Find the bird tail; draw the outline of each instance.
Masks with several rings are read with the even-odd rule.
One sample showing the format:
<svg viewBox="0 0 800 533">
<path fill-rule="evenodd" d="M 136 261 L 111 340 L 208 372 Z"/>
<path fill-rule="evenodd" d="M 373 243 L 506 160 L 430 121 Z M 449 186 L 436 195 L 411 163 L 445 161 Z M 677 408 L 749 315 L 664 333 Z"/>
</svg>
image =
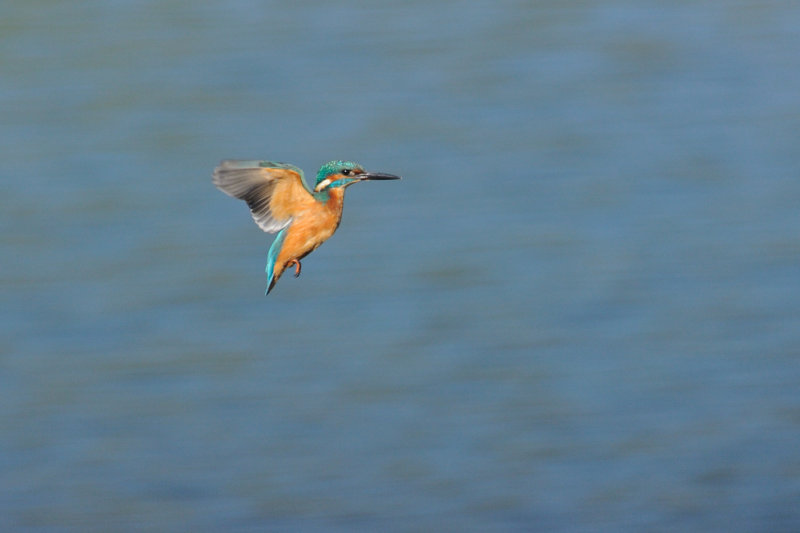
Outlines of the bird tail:
<svg viewBox="0 0 800 533">
<path fill-rule="evenodd" d="M 267 287 L 265 295 L 269 294 L 279 278 L 282 272 L 282 268 L 275 276 L 275 265 L 283 244 L 285 238 L 289 228 L 287 227 L 280 231 L 273 242 L 268 252 L 268 258 L 265 271 L 267 275 Z"/>
</svg>

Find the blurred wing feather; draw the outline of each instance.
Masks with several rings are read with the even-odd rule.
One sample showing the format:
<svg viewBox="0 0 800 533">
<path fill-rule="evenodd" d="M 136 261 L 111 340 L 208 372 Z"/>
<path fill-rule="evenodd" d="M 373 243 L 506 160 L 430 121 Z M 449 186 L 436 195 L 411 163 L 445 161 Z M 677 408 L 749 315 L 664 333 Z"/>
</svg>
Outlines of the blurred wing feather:
<svg viewBox="0 0 800 533">
<path fill-rule="evenodd" d="M 228 195 L 246 201 L 255 222 L 264 232 L 275 233 L 287 227 L 291 222 L 293 215 L 315 201 L 304 183 L 301 170 L 293 165 L 264 161 L 224 160 L 214 171 L 212 180 L 215 186 Z"/>
</svg>

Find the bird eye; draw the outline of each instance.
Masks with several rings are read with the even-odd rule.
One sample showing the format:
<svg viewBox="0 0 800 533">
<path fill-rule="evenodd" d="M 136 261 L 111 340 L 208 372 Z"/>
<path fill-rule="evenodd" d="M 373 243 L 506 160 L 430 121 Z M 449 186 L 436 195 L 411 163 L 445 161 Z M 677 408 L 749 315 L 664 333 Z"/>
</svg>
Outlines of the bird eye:
<svg viewBox="0 0 800 533">
<path fill-rule="evenodd" d="M 349 169 L 343 169 L 342 172 L 343 175 L 347 176 L 351 174 L 351 170 Z"/>
</svg>

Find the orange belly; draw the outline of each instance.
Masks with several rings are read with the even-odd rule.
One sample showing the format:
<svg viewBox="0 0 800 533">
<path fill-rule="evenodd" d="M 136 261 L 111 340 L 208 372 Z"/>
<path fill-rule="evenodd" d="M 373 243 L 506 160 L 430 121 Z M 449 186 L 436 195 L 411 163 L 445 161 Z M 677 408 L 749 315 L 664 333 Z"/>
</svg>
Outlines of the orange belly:
<svg viewBox="0 0 800 533">
<path fill-rule="evenodd" d="M 310 253 L 331 237 L 338 227 L 341 219 L 342 210 L 343 190 L 335 189 L 330 191 L 329 200 L 325 203 L 317 203 L 293 217 L 293 221 L 289 227 L 274 267 L 274 278 L 275 282 L 280 277 L 289 262 L 301 259 Z"/>
</svg>

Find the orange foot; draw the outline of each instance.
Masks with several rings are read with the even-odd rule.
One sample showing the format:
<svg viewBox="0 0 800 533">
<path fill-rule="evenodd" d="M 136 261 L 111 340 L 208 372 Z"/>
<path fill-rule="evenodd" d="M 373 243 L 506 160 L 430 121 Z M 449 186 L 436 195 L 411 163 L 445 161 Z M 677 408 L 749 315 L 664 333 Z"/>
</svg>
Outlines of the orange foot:
<svg viewBox="0 0 800 533">
<path fill-rule="evenodd" d="M 290 261 L 289 261 L 286 266 L 288 267 L 294 264 L 295 266 L 295 272 L 294 277 L 297 278 L 300 276 L 301 270 L 301 264 L 299 260 L 294 259 Z"/>
</svg>

